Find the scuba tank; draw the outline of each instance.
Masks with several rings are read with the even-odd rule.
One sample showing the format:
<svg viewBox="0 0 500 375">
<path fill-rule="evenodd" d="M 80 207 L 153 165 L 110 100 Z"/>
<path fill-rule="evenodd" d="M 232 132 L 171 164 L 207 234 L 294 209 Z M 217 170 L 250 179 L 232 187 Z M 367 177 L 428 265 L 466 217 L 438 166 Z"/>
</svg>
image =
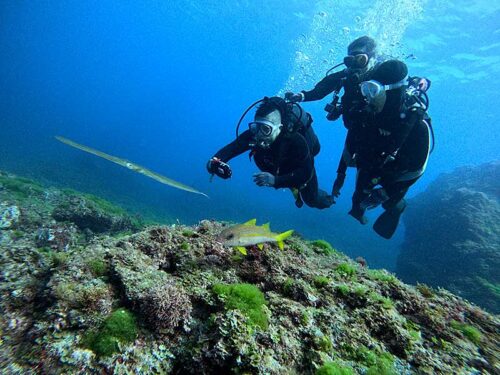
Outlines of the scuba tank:
<svg viewBox="0 0 500 375">
<path fill-rule="evenodd" d="M 423 123 L 428 127 L 431 135 L 432 145 L 430 151 L 432 153 L 435 147 L 435 137 L 430 116 L 428 115 L 428 111 L 430 104 L 429 98 L 427 92 L 431 85 L 431 81 L 426 78 L 414 77 L 408 77 L 408 86 L 406 90 L 401 112 L 401 118 L 404 119 L 409 111 L 417 111 L 421 113 Z"/>
</svg>

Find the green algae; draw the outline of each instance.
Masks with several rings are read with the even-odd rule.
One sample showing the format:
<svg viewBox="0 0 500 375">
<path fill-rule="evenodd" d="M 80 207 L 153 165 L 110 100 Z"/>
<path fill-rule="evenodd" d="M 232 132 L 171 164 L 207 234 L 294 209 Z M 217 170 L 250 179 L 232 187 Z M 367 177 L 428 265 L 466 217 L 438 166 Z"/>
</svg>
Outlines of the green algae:
<svg viewBox="0 0 500 375">
<path fill-rule="evenodd" d="M 365 374 L 374 375 L 396 375 L 396 372 L 394 368 L 394 357 L 389 353 L 384 352 L 382 353 L 376 350 L 370 350 L 364 345 L 342 344 L 342 350 L 348 358 L 368 368 Z"/>
<path fill-rule="evenodd" d="M 195 231 L 187 229 L 186 229 L 182 231 L 182 235 L 185 237 L 190 238 L 197 237 L 198 235 Z"/>
<path fill-rule="evenodd" d="M 134 341 L 137 335 L 136 317 L 129 311 L 123 308 L 120 308 L 111 314 L 105 321 L 101 328 L 96 332 L 90 333 L 84 339 L 84 344 L 100 357 L 106 357 L 112 355 L 120 350 L 120 344 L 126 344 Z"/>
<path fill-rule="evenodd" d="M 239 263 L 243 262 L 245 258 L 244 257 L 239 251 L 235 250 L 233 254 L 230 257 L 231 261 L 236 262 L 234 263 Z"/>
<path fill-rule="evenodd" d="M 470 325 L 453 320 L 450 324 L 452 328 L 453 328 L 459 331 L 472 342 L 477 345 L 480 343 L 481 339 L 482 336 L 480 331 L 476 328 Z"/>
<path fill-rule="evenodd" d="M 323 288 L 327 286 L 331 281 L 328 277 L 322 276 L 316 276 L 313 281 L 314 285 L 318 288 Z"/>
<path fill-rule="evenodd" d="M 480 277 L 477 277 L 478 282 L 492 294 L 497 298 L 500 298 L 500 284 L 496 284 L 492 283 L 485 279 Z"/>
<path fill-rule="evenodd" d="M 410 320 L 406 320 L 404 326 L 407 330 L 412 342 L 416 342 L 421 340 L 422 338 L 420 328 L 417 324 Z"/>
<path fill-rule="evenodd" d="M 345 284 L 341 284 L 336 286 L 335 289 L 339 295 L 344 296 L 344 297 L 348 295 L 350 291 L 350 290 L 349 286 Z"/>
<path fill-rule="evenodd" d="M 266 301 L 264 295 L 255 285 L 242 283 L 243 284 L 217 284 L 213 286 L 214 293 L 224 300 L 226 309 L 231 310 L 235 309 L 240 311 L 248 317 L 251 325 L 259 327 L 266 330 L 268 326 L 268 319 L 262 307 L 266 304 Z"/>
<path fill-rule="evenodd" d="M 34 194 L 43 194 L 44 190 L 43 186 L 36 182 L 32 180 L 26 178 L 14 177 L 0 175 L 0 185 L 10 193 L 15 199 L 19 200 L 23 200 L 29 197 Z"/>
<path fill-rule="evenodd" d="M 294 284 L 294 280 L 291 278 L 286 278 L 283 284 L 283 289 L 285 293 L 289 294 L 292 292 Z"/>
<path fill-rule="evenodd" d="M 107 265 L 105 261 L 101 259 L 92 259 L 87 262 L 87 265 L 90 270 L 94 276 L 99 277 L 103 276 L 108 272 Z"/>
<path fill-rule="evenodd" d="M 326 353 L 330 353 L 333 349 L 333 344 L 331 340 L 328 336 L 323 335 L 323 336 L 316 337 L 314 341 L 315 345 L 319 350 L 324 352 Z"/>
<path fill-rule="evenodd" d="M 368 292 L 369 289 L 366 286 L 362 285 L 358 285 L 354 290 L 354 294 L 359 297 L 361 297 L 365 296 Z"/>
<path fill-rule="evenodd" d="M 375 363 L 368 368 L 366 375 L 397 375 L 398 373 L 394 367 L 394 358 L 391 354 L 387 353 L 383 353 L 375 357 Z"/>
<path fill-rule="evenodd" d="M 371 280 L 378 281 L 385 283 L 393 283 L 397 281 L 397 278 L 393 275 L 384 270 L 374 269 L 372 270 L 368 270 L 368 276 Z"/>
<path fill-rule="evenodd" d="M 327 362 L 321 367 L 316 371 L 315 375 L 354 375 L 354 373 L 352 369 L 351 368 L 342 366 L 334 362 Z"/>
<path fill-rule="evenodd" d="M 188 242 L 184 241 L 183 241 L 180 246 L 181 249 L 186 251 L 190 249 L 190 244 Z"/>
<path fill-rule="evenodd" d="M 14 230 L 13 229 L 12 234 L 15 240 L 23 238 L 25 234 L 23 231 L 19 230 Z"/>
<path fill-rule="evenodd" d="M 425 284 L 419 283 L 418 282 L 416 287 L 419 292 L 426 298 L 431 298 L 435 295 L 431 287 L 430 287 Z"/>
<path fill-rule="evenodd" d="M 357 270 L 354 266 L 348 263 L 341 263 L 336 267 L 335 272 L 340 276 L 346 278 L 354 278 L 356 275 Z"/>
<path fill-rule="evenodd" d="M 69 256 L 67 253 L 63 252 L 50 252 L 51 259 L 53 267 L 59 267 L 67 263 Z"/>
<path fill-rule="evenodd" d="M 368 367 L 375 366 L 377 363 L 378 356 L 377 355 L 374 351 L 369 350 L 366 346 L 363 345 L 359 347 L 354 351 L 354 356 L 353 356 L 356 361 Z"/>
<path fill-rule="evenodd" d="M 320 253 L 326 255 L 331 255 L 337 253 L 337 251 L 332 247 L 330 243 L 324 240 L 316 240 L 311 242 L 311 244 L 314 250 L 318 253 Z"/>
<path fill-rule="evenodd" d="M 375 292 L 370 292 L 368 298 L 369 296 L 369 299 L 376 303 L 380 304 L 386 309 L 390 309 L 394 307 L 393 301 L 390 299 L 379 294 Z"/>
</svg>

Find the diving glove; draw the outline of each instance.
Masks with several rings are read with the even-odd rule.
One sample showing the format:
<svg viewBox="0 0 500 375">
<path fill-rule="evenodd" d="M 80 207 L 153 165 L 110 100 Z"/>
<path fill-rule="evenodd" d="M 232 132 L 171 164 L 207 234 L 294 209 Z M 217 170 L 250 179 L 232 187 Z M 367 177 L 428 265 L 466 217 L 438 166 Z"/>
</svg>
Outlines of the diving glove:
<svg viewBox="0 0 500 375">
<path fill-rule="evenodd" d="M 286 92 L 285 95 L 285 99 L 293 103 L 302 102 L 304 99 L 304 95 L 301 91 L 300 93 Z"/>
<path fill-rule="evenodd" d="M 227 179 L 231 177 L 232 175 L 232 171 L 229 165 L 218 158 L 216 157 L 212 157 L 207 163 L 206 167 L 208 172 L 212 175 L 216 175 L 223 179 Z"/>
<path fill-rule="evenodd" d="M 275 176 L 270 173 L 266 172 L 260 172 L 262 173 L 257 173 L 253 175 L 254 179 L 254 182 L 259 186 L 273 187 L 275 184 Z"/>
</svg>

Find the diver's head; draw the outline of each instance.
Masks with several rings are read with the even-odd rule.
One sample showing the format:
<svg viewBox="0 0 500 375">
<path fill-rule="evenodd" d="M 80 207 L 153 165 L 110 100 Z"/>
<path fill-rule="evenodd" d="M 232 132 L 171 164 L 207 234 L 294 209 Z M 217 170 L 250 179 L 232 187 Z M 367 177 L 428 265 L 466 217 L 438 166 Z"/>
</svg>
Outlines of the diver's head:
<svg viewBox="0 0 500 375">
<path fill-rule="evenodd" d="M 362 73 L 368 70 L 373 64 L 375 60 L 376 52 L 376 44 L 375 40 L 367 36 L 363 36 L 354 40 L 354 41 L 349 44 L 347 51 L 347 55 L 344 59 L 344 63 L 350 70 L 357 71 Z"/>
<path fill-rule="evenodd" d="M 249 128 L 255 140 L 255 145 L 264 148 L 269 148 L 280 134 L 283 128 L 282 119 L 283 116 L 281 107 L 282 103 L 274 98 L 267 99 L 269 100 L 264 100 L 257 110 L 254 119 L 254 121 L 249 124 Z"/>
</svg>

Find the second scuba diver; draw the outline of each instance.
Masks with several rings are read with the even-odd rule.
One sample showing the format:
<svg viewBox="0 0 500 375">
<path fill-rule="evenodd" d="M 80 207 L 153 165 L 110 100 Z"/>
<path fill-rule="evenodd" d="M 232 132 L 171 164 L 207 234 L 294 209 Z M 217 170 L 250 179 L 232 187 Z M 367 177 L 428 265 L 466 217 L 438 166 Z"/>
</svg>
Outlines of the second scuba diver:
<svg viewBox="0 0 500 375">
<path fill-rule="evenodd" d="M 333 121 L 342 116 L 344 124 L 348 130 L 344 147 L 337 171 L 337 177 L 332 188 L 332 195 L 337 197 L 343 185 L 347 166 L 356 167 L 358 171 L 355 191 L 352 198 L 352 209 L 348 213 L 364 225 L 368 222 L 365 214 L 366 209 L 382 204 L 384 211 L 375 222 L 374 230 L 384 238 L 391 238 L 397 228 L 400 217 L 406 206 L 404 197 L 409 188 L 424 172 L 430 148 L 430 119 L 426 112 L 429 104 L 426 92 L 430 85 L 430 81 L 424 78 L 407 78 L 407 67 L 403 62 L 396 60 L 380 61 L 376 55 L 376 43 L 372 38 L 365 36 L 353 41 L 348 47 L 348 55 L 344 59 L 345 69 L 328 75 L 316 85 L 313 90 L 285 94 L 287 99 L 294 102 L 319 100 L 334 92 L 333 101 L 324 108 L 328 112 L 327 119 Z M 344 92 L 339 104 L 339 93 L 343 88 Z"/>
<path fill-rule="evenodd" d="M 334 199 L 324 191 L 319 189 L 316 171 L 314 165 L 314 157 L 320 152 L 320 145 L 311 125 L 313 118 L 296 103 L 290 103 L 279 97 L 265 98 L 261 100 L 255 114 L 254 121 L 249 124 L 249 129 L 238 135 L 236 139 L 218 151 L 207 163 L 207 169 L 210 174 L 219 176 L 224 179 L 231 177 L 232 172 L 227 162 L 246 151 L 250 151 L 250 157 L 253 157 L 257 166 L 262 172 L 254 174 L 254 182 L 259 186 L 279 188 L 290 188 L 294 194 L 296 206 L 301 207 L 304 201 L 309 207 L 321 209 L 328 208 L 334 203 Z"/>
</svg>

